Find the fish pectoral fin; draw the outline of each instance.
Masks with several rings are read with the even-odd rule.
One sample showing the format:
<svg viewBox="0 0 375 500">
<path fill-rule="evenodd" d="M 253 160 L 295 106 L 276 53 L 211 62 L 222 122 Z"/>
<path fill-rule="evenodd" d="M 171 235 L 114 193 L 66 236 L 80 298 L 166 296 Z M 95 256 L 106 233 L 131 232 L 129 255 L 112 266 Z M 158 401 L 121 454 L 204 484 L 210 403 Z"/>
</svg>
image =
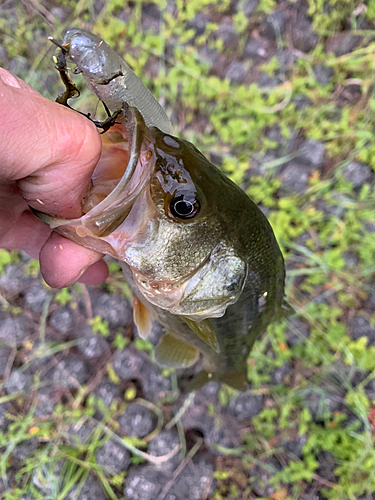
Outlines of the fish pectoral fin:
<svg viewBox="0 0 375 500">
<path fill-rule="evenodd" d="M 147 339 L 151 331 L 152 327 L 152 319 L 151 314 L 141 301 L 133 294 L 133 314 L 134 322 L 137 327 L 139 336 L 143 339 Z"/>
<path fill-rule="evenodd" d="M 220 347 L 214 330 L 208 318 L 198 322 L 185 317 L 181 316 L 180 317 L 198 337 L 202 340 L 217 353 L 220 353 Z"/>
<path fill-rule="evenodd" d="M 159 342 L 156 347 L 154 352 L 156 361 L 160 366 L 168 368 L 186 368 L 194 364 L 199 355 L 199 350 L 195 347 L 178 339 L 169 333 L 166 333 Z"/>
</svg>

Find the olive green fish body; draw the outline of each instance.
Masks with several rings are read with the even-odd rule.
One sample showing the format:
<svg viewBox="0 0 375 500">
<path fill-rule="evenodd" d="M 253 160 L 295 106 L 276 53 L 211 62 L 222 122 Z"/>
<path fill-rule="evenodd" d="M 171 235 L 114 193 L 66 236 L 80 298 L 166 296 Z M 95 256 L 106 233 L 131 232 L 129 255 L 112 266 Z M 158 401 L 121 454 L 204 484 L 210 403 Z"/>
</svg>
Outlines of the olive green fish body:
<svg viewBox="0 0 375 500">
<path fill-rule="evenodd" d="M 93 174 L 92 185 L 82 204 L 82 218 L 71 220 L 60 219 L 34 211 L 37 216 L 57 231 L 80 244 L 115 257 L 122 263 L 124 274 L 134 294 L 134 318 L 141 336 L 146 339 L 154 319 L 158 320 L 166 332 L 155 349 L 155 359 L 162 367 L 190 367 L 203 354 L 203 370 L 192 383 L 191 388 L 196 388 L 210 380 L 217 379 L 240 389 L 245 388 L 248 356 L 255 339 L 272 320 L 282 316 L 285 271 L 283 258 L 271 227 L 263 213 L 247 195 L 204 157 L 192 144 L 166 133 L 169 128 L 164 112 L 158 112 L 159 104 L 145 90 L 139 81 L 140 93 L 128 90 L 125 79 L 129 77 L 137 89 L 137 78 L 116 53 L 92 34 L 74 28 L 65 35 L 63 50 L 66 57 L 70 55 L 95 93 L 103 100 L 109 99 L 112 111 L 117 107 L 116 124 L 102 136 L 103 149 L 101 158 Z"/>
</svg>

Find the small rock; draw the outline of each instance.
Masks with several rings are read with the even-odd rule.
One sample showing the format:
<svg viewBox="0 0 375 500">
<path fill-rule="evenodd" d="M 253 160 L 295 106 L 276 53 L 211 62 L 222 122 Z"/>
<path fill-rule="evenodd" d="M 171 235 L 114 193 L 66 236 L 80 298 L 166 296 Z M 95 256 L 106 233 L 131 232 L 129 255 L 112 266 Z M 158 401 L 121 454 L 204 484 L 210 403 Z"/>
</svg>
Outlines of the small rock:
<svg viewBox="0 0 375 500">
<path fill-rule="evenodd" d="M 131 469 L 125 480 L 124 494 L 127 500 L 155 500 L 161 492 L 166 483 L 171 479 L 170 475 L 151 466 L 143 466 Z"/>
<path fill-rule="evenodd" d="M 108 321 L 109 327 L 115 329 L 124 326 L 131 325 L 133 321 L 133 315 L 131 307 L 127 300 L 122 295 L 110 294 L 100 294 L 99 298 L 97 294 L 92 294 L 92 308 L 94 316 L 99 315 L 103 320 Z"/>
<path fill-rule="evenodd" d="M 256 38 L 252 37 L 247 42 L 244 49 L 243 53 L 244 57 L 254 60 L 255 62 L 259 62 L 263 60 L 267 57 L 268 53 L 269 45 L 270 45 L 267 39 L 260 38 Z"/>
<path fill-rule="evenodd" d="M 343 174 L 346 179 L 347 180 L 352 183 L 354 188 L 358 190 L 362 187 L 365 183 L 370 181 L 372 175 L 371 170 L 369 166 L 363 163 L 357 162 L 352 162 L 343 170 Z"/>
<path fill-rule="evenodd" d="M 345 263 L 347 267 L 357 267 L 359 264 L 360 260 L 358 254 L 354 252 L 350 251 L 344 251 L 343 254 L 344 260 L 345 258 Z"/>
<path fill-rule="evenodd" d="M 330 452 L 326 451 L 321 451 L 318 456 L 319 467 L 316 469 L 316 473 L 322 478 L 336 484 L 337 478 L 334 473 L 334 471 L 337 466 L 334 456 Z"/>
<path fill-rule="evenodd" d="M 300 145 L 299 150 L 299 156 L 295 160 L 301 164 L 305 165 L 313 170 L 319 169 L 323 166 L 324 162 L 325 151 L 325 147 L 323 143 L 313 139 L 307 139 Z"/>
<path fill-rule="evenodd" d="M 110 475 L 114 475 L 124 471 L 129 467 L 131 460 L 131 456 L 129 452 L 125 447 L 118 443 L 112 440 L 109 440 L 103 445 L 101 449 L 97 451 L 95 455 L 97 464 L 104 468 L 102 470 Z"/>
<path fill-rule="evenodd" d="M 293 101 L 296 108 L 300 110 L 305 109 L 311 104 L 311 100 L 305 95 L 303 94 L 296 94 Z"/>
<path fill-rule="evenodd" d="M 269 15 L 266 20 L 265 23 L 264 33 L 266 37 L 273 41 L 276 40 L 285 33 L 287 25 L 288 15 L 284 12 L 276 12 Z"/>
<path fill-rule="evenodd" d="M 15 296 L 24 292 L 24 290 L 28 288 L 33 280 L 33 278 L 23 275 L 23 267 L 18 264 L 12 264 L 5 266 L 3 274 L 0 275 L 0 286 L 5 297 L 6 298 Z"/>
<path fill-rule="evenodd" d="M 294 192 L 301 194 L 305 193 L 308 187 L 308 183 L 309 173 L 305 166 L 291 162 L 283 171 L 281 175 L 282 186 L 286 191 L 291 193 Z"/>
<path fill-rule="evenodd" d="M 281 470 L 281 466 L 278 460 L 274 457 L 271 457 L 265 460 L 264 465 L 262 464 L 257 465 L 251 470 L 249 474 L 251 487 L 254 493 L 260 497 L 266 497 L 268 498 L 275 493 L 275 488 L 272 484 L 270 480 L 275 474 Z"/>
<path fill-rule="evenodd" d="M 8 363 L 12 355 L 12 348 L 10 347 L 2 347 L 0 344 L 0 378 L 4 377 L 6 371 L 8 367 Z"/>
<path fill-rule="evenodd" d="M 10 422 L 6 415 L 8 412 L 8 408 L 6 404 L 7 403 L 1 403 L 0 406 L 0 431 L 6 432 L 7 429 Z"/>
<path fill-rule="evenodd" d="M 12 452 L 12 455 L 18 460 L 23 461 L 32 454 L 37 449 L 39 444 L 37 439 L 35 438 L 31 438 L 15 446 Z"/>
<path fill-rule="evenodd" d="M 352 51 L 361 43 L 362 37 L 360 36 L 353 35 L 347 32 L 341 32 L 334 35 L 327 40 L 326 47 L 327 52 L 333 52 L 337 56 L 341 56 L 349 53 Z"/>
<path fill-rule="evenodd" d="M 245 80 L 248 73 L 248 69 L 241 62 L 237 61 L 233 61 L 228 67 L 225 74 L 225 78 L 229 79 L 232 83 L 236 84 L 240 84 L 244 83 Z"/>
<path fill-rule="evenodd" d="M 70 491 L 66 497 L 66 500 L 106 500 L 107 498 L 104 492 L 100 481 L 97 477 L 92 474 L 88 474 L 87 478 L 85 483 L 77 496 L 78 485 L 75 485 Z"/>
<path fill-rule="evenodd" d="M 349 327 L 349 334 L 352 339 L 357 340 L 362 337 L 366 337 L 368 340 L 366 346 L 375 345 L 375 325 L 370 324 L 369 320 L 364 317 L 359 315 L 355 315 L 350 322 Z"/>
<path fill-rule="evenodd" d="M 311 414 L 314 421 L 319 423 L 319 422 L 323 421 L 326 416 L 334 412 L 343 410 L 342 396 L 322 388 L 318 390 L 308 389 L 303 391 L 303 402 L 304 406 L 308 408 Z"/>
<path fill-rule="evenodd" d="M 13 317 L 5 313 L 0 312 L 0 345 L 3 343 L 13 347 L 21 347 L 23 342 L 28 336 L 32 334 L 34 330 L 34 326 L 33 321 L 26 316 L 22 315 L 17 316 Z"/>
<path fill-rule="evenodd" d="M 10 375 L 8 379 L 4 383 L 4 387 L 8 394 L 13 394 L 24 391 L 28 389 L 32 386 L 33 379 L 31 375 L 26 375 L 18 370 L 13 370 Z"/>
<path fill-rule="evenodd" d="M 47 378 L 52 380 L 54 384 L 70 389 L 76 389 L 85 384 L 89 380 L 90 374 L 88 365 L 83 361 L 76 359 L 65 359 L 60 361 L 57 365 L 48 372 Z"/>
<path fill-rule="evenodd" d="M 291 51 L 287 49 L 279 49 L 278 52 L 277 58 L 279 62 L 281 70 L 282 69 L 287 69 L 293 67 L 297 59 L 297 56 Z"/>
<path fill-rule="evenodd" d="M 142 31 L 153 30 L 156 32 L 160 32 L 160 25 L 161 13 L 158 7 L 155 3 L 142 3 Z"/>
<path fill-rule="evenodd" d="M 82 335 L 79 340 L 79 345 L 78 343 L 77 348 L 82 355 L 83 356 L 88 359 L 98 358 L 104 355 L 109 349 L 108 343 L 104 337 L 98 334 L 93 334 L 91 329 L 87 324 L 86 326 L 88 327 L 83 329 Z"/>
<path fill-rule="evenodd" d="M 271 383 L 276 385 L 278 384 L 282 384 L 284 381 L 285 377 L 291 373 L 293 369 L 293 368 L 290 362 L 285 362 L 282 366 L 278 367 L 272 371 L 271 376 Z"/>
<path fill-rule="evenodd" d="M 70 426 L 67 435 L 67 440 L 70 445 L 76 448 L 78 443 L 83 445 L 87 443 L 88 439 L 92 436 L 98 425 L 92 420 L 87 420 L 83 422 L 80 421 L 74 425 Z"/>
<path fill-rule="evenodd" d="M 120 426 L 121 432 L 126 436 L 142 438 L 151 433 L 155 428 L 157 419 L 155 414 L 149 409 L 142 405 L 135 403 L 130 403 L 126 409 L 123 415 L 121 415 L 118 421 Z"/>
<path fill-rule="evenodd" d="M 40 417 L 45 417 L 49 416 L 53 414 L 54 409 L 58 402 L 58 397 L 54 388 L 52 387 L 43 387 L 38 390 L 36 399 L 34 401 L 35 405 L 36 404 L 34 412 L 35 416 Z"/>
<path fill-rule="evenodd" d="M 172 390 L 172 385 L 170 376 L 167 377 L 162 375 L 161 369 L 157 366 L 150 362 L 144 364 L 142 368 L 140 380 L 145 398 L 154 403 L 158 401 L 160 398 L 165 397 L 166 394 Z"/>
<path fill-rule="evenodd" d="M 195 17 L 187 22 L 187 29 L 192 29 L 195 31 L 195 35 L 198 36 L 202 35 L 205 31 L 207 24 L 209 21 L 209 17 L 201 12 L 198 12 Z"/>
<path fill-rule="evenodd" d="M 272 77 L 265 73 L 261 73 L 257 81 L 257 84 L 259 88 L 266 88 L 268 89 L 277 87 L 283 81 L 278 77 Z"/>
<path fill-rule="evenodd" d="M 212 381 L 202 387 L 196 391 L 194 399 L 194 404 L 198 406 L 201 405 L 207 406 L 210 404 L 214 404 L 214 406 L 218 406 L 218 393 L 221 387 L 220 383 L 216 381 Z"/>
<path fill-rule="evenodd" d="M 108 380 L 102 380 L 94 390 L 94 394 L 100 398 L 103 402 L 105 407 L 109 408 L 115 399 L 120 399 L 122 395 L 119 386 L 113 383 Z"/>
<path fill-rule="evenodd" d="M 249 18 L 252 16 L 256 9 L 259 3 L 259 0 L 246 0 L 240 5 L 238 10 L 242 10 L 242 11 L 248 19 Z"/>
<path fill-rule="evenodd" d="M 118 377 L 122 380 L 138 379 L 140 377 L 141 367 L 143 372 L 143 366 L 145 362 L 141 357 L 139 353 L 129 348 L 127 348 L 122 351 L 117 351 L 113 359 L 112 365 L 114 371 Z"/>
<path fill-rule="evenodd" d="M 303 448 L 307 441 L 307 439 L 305 435 L 301 435 L 303 436 L 298 436 L 297 439 L 292 440 L 283 442 L 283 445 L 286 452 L 291 455 L 291 458 L 296 458 L 294 457 L 302 458 L 303 453 L 302 452 Z"/>
<path fill-rule="evenodd" d="M 205 435 L 205 440 L 207 447 L 213 455 L 226 455 L 227 453 L 225 449 L 232 449 L 241 445 L 241 441 L 238 422 L 229 415 L 220 415 L 214 415 L 213 424 Z"/>
<path fill-rule="evenodd" d="M 308 324 L 304 320 L 300 318 L 291 318 L 285 332 L 288 345 L 293 346 L 298 344 L 302 344 L 306 342 L 306 338 L 308 338 L 310 333 L 310 328 Z"/>
<path fill-rule="evenodd" d="M 177 432 L 173 429 L 171 430 L 163 429 L 158 435 L 149 442 L 148 447 L 148 453 L 153 456 L 158 457 L 166 455 L 174 450 L 176 451 L 175 455 L 167 461 L 161 463 L 158 467 L 159 469 L 173 470 L 179 465 L 180 461 L 178 450 L 180 444 L 180 440 Z"/>
<path fill-rule="evenodd" d="M 171 489 L 170 489 L 168 498 L 171 500 L 200 500 L 213 492 L 214 488 L 213 480 L 214 464 L 208 456 L 195 456 L 189 465 L 184 467 L 184 468 L 177 477 Z"/>
<path fill-rule="evenodd" d="M 262 411 L 264 404 L 264 397 L 260 395 L 257 395 L 249 393 L 240 393 L 233 402 L 230 403 L 228 410 L 234 417 L 240 420 L 244 420 L 248 421 L 257 415 Z"/>
<path fill-rule="evenodd" d="M 26 293 L 25 296 L 25 301 L 28 306 L 36 313 L 41 313 L 45 302 L 50 292 L 41 284 L 32 286 Z"/>
<path fill-rule="evenodd" d="M 322 63 L 317 64 L 313 66 L 313 71 L 316 79 L 318 83 L 322 85 L 326 85 L 330 83 L 334 75 L 334 70 L 330 67 L 327 66 Z"/>
<path fill-rule="evenodd" d="M 224 23 L 220 23 L 218 27 L 217 33 L 217 37 L 223 41 L 223 45 L 225 50 L 233 52 L 238 48 L 239 41 L 239 37 L 237 31 L 232 25 L 228 25 Z"/>
<path fill-rule="evenodd" d="M 51 326 L 55 328 L 61 335 L 66 336 L 69 334 L 75 333 L 76 327 L 75 322 L 73 311 L 67 307 L 61 307 L 52 312 L 49 318 L 49 322 Z M 78 334 L 80 332 L 76 332 Z"/>
</svg>

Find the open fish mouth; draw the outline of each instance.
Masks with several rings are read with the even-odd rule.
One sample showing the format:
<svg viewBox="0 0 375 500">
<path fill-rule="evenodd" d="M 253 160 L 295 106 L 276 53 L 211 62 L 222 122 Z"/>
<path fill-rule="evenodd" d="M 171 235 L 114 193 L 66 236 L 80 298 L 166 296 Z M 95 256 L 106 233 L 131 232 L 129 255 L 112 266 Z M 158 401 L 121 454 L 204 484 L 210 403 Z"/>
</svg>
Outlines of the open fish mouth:
<svg viewBox="0 0 375 500">
<path fill-rule="evenodd" d="M 135 201 L 148 186 L 153 169 L 153 155 L 150 149 L 150 141 L 147 135 L 147 130 L 143 117 L 137 109 L 124 104 L 123 108 L 116 118 L 116 124 L 102 136 L 102 152 L 101 157 L 92 175 L 91 186 L 82 203 L 82 217 L 75 219 L 64 219 L 47 214 L 30 207 L 31 211 L 42 221 L 58 232 L 85 246 L 119 258 L 118 251 L 103 239 L 113 233 L 123 223 L 133 207 Z"/>
</svg>

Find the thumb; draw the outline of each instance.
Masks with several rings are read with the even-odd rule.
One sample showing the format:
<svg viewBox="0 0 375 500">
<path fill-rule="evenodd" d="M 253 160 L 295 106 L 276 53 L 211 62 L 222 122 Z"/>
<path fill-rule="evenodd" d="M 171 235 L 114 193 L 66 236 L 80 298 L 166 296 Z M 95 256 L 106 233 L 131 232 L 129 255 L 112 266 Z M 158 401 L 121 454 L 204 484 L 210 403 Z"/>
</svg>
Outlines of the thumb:
<svg viewBox="0 0 375 500">
<path fill-rule="evenodd" d="M 22 81 L 0 68 L 0 96 L 2 116 L 7 118 L 0 121 L 0 180 L 16 180 L 24 199 L 32 206 L 44 212 L 66 218 L 75 218 L 81 215 L 80 203 L 88 188 L 93 170 L 100 157 L 101 149 L 100 137 L 94 125 L 83 116 L 61 105 L 46 99 Z"/>
</svg>

